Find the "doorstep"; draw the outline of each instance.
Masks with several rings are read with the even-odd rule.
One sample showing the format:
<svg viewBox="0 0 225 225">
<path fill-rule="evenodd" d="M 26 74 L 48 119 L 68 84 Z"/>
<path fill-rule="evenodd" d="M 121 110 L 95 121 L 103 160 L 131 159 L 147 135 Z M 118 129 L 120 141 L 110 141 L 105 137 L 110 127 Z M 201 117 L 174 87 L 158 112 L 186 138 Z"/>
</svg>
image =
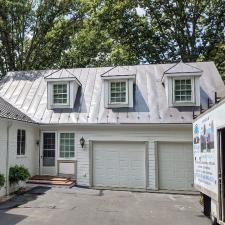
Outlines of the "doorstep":
<svg viewBox="0 0 225 225">
<path fill-rule="evenodd" d="M 76 182 L 70 178 L 65 177 L 53 176 L 41 176 L 37 175 L 32 177 L 27 181 L 27 184 L 44 185 L 48 185 L 61 186 L 65 186 L 69 187 L 74 186 Z"/>
</svg>

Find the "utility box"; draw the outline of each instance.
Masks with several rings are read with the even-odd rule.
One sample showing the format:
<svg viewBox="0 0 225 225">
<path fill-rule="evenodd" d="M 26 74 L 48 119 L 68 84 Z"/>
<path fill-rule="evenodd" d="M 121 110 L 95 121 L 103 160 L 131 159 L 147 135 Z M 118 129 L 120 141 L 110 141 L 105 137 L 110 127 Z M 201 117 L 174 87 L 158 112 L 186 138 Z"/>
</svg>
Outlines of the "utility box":
<svg viewBox="0 0 225 225">
<path fill-rule="evenodd" d="M 204 211 L 206 215 L 210 216 L 213 224 L 225 224 L 225 98 L 218 103 L 203 113 L 194 120 L 193 127 L 193 143 L 194 165 L 194 187 L 198 190 L 203 194 L 204 198 Z"/>
</svg>

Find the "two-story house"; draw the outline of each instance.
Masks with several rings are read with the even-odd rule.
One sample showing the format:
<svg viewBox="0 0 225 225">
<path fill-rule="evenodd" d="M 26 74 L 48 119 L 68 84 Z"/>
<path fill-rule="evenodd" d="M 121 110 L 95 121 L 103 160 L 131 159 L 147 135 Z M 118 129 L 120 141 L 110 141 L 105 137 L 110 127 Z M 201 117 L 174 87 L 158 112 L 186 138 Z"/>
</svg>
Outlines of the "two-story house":
<svg viewBox="0 0 225 225">
<path fill-rule="evenodd" d="M 153 190 L 191 190 L 193 185 L 192 123 L 194 114 L 198 114 L 201 108 L 207 108 L 208 102 L 214 102 L 215 91 L 221 97 L 225 96 L 225 90 L 223 82 L 213 62 L 191 63 L 181 63 L 175 64 L 144 65 L 97 68 L 90 68 L 32 71 L 10 72 L 0 83 L 0 96 L 5 100 L 30 118 L 38 124 L 36 135 L 35 149 L 24 147 L 24 158 L 30 150 L 35 152 L 37 164 L 33 165 L 37 174 L 48 175 L 71 176 L 76 178 L 78 185 L 93 187 L 114 188 L 126 188 Z M 25 135 L 29 135 L 24 127 Z M 15 146 L 14 155 L 17 151 Z"/>
</svg>

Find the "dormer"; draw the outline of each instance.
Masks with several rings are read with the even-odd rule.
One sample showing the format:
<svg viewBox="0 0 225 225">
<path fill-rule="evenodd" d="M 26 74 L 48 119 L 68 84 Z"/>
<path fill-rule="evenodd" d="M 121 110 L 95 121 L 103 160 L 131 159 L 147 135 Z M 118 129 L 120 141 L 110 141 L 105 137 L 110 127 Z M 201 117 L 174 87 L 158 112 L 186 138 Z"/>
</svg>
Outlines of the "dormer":
<svg viewBox="0 0 225 225">
<path fill-rule="evenodd" d="M 129 68 L 123 67 L 115 67 L 111 69 L 102 74 L 101 77 L 104 83 L 104 98 L 105 108 L 125 108 L 123 107 L 132 108 L 133 106 L 134 98 L 133 87 L 135 82 L 136 76 L 135 72 L 128 69 Z"/>
<path fill-rule="evenodd" d="M 166 93 L 168 98 L 168 104 L 170 107 L 189 106 L 200 106 L 200 84 L 199 79 L 203 72 L 202 70 L 189 64 L 181 62 L 179 62 L 179 63 L 173 66 L 164 72 L 163 78 L 163 82 L 166 89 Z"/>
<path fill-rule="evenodd" d="M 70 108 L 73 108 L 75 102 L 76 96 L 78 89 L 81 84 L 74 74 L 70 72 L 71 71 L 65 69 L 61 69 L 53 72 L 46 76 L 45 75 L 45 79 L 47 83 L 47 105 L 48 109 Z"/>
</svg>

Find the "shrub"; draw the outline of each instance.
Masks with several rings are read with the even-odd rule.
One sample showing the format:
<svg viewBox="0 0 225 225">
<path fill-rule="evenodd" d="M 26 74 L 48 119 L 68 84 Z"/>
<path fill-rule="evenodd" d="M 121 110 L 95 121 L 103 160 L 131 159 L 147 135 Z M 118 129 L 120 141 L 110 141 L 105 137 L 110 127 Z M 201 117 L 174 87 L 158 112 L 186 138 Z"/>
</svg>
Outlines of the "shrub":
<svg viewBox="0 0 225 225">
<path fill-rule="evenodd" d="M 0 174 L 0 190 L 2 186 L 3 187 L 5 183 L 5 178 L 3 174 Z"/>
<path fill-rule="evenodd" d="M 15 165 L 14 167 L 10 167 L 9 174 L 9 180 L 10 184 L 18 184 L 20 180 L 21 181 L 25 181 L 30 177 L 30 173 L 29 173 L 28 169 L 23 166 L 21 166 Z"/>
</svg>

